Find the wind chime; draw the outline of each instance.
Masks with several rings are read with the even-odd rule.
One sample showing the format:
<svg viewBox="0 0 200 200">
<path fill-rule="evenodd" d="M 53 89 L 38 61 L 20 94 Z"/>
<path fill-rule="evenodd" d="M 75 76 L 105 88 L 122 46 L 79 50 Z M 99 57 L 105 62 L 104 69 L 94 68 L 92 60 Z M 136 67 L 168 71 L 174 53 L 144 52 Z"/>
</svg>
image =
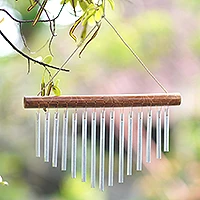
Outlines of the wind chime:
<svg viewBox="0 0 200 200">
<path fill-rule="evenodd" d="M 62 124 L 62 133 L 61 170 L 67 170 L 67 158 L 69 157 L 68 146 L 69 141 L 68 136 L 69 129 L 68 128 L 69 123 L 72 123 L 71 136 L 71 174 L 72 178 L 76 178 L 77 164 L 77 142 L 78 110 L 82 110 L 82 156 L 81 167 L 82 181 L 85 182 L 87 174 L 87 137 L 88 121 L 91 121 L 91 186 L 94 188 L 96 184 L 97 169 L 96 162 L 96 150 L 97 120 L 100 119 L 100 140 L 99 163 L 99 187 L 103 192 L 105 185 L 105 133 L 109 135 L 109 152 L 108 175 L 108 186 L 113 186 L 114 170 L 114 139 L 116 118 L 119 117 L 119 130 L 117 134 L 119 134 L 119 151 L 118 182 L 123 184 L 124 178 L 124 144 L 125 146 L 124 136 L 125 128 L 127 128 L 128 135 L 127 146 L 127 175 L 132 175 L 133 165 L 133 134 L 136 134 L 133 130 L 133 116 L 135 116 L 135 106 L 140 108 L 137 114 L 137 133 L 136 171 L 142 171 L 143 155 L 143 119 L 144 107 L 148 108 L 147 115 L 146 146 L 146 162 L 151 162 L 151 142 L 153 114 L 153 107 L 157 107 L 156 116 L 156 155 L 157 159 L 161 159 L 162 147 L 161 139 L 162 121 L 162 115 L 164 115 L 164 152 L 169 152 L 169 107 L 180 105 L 181 101 L 181 97 L 179 93 L 160 93 L 156 94 L 138 94 L 116 95 L 95 95 L 55 96 L 46 96 L 24 97 L 24 108 L 37 108 L 36 117 L 36 136 L 35 134 L 36 157 L 40 157 L 41 153 L 40 141 L 41 133 L 44 133 L 44 163 L 50 161 L 50 141 L 51 137 L 50 128 L 50 109 L 52 108 L 56 109 L 54 116 L 52 154 L 52 167 L 58 167 L 58 156 L 59 134 L 59 127 L 60 125 L 58 108 L 65 108 L 64 110 Z M 40 109 L 42 109 L 46 107 L 44 122 L 44 132 L 41 129 L 41 116 Z M 107 133 L 105 128 L 106 120 L 106 112 L 109 112 L 109 119 L 110 123 L 109 128 L 109 132 Z M 69 122 L 69 110 L 72 110 L 71 122 Z M 115 116 L 116 112 L 119 108 L 120 113 L 119 116 Z M 126 115 L 123 110 L 128 107 L 128 111 Z M 125 127 L 125 122 L 126 118 L 128 123 L 128 127 Z M 90 118 L 87 114 L 91 114 Z M 91 112 L 88 111 L 92 108 Z"/>
</svg>

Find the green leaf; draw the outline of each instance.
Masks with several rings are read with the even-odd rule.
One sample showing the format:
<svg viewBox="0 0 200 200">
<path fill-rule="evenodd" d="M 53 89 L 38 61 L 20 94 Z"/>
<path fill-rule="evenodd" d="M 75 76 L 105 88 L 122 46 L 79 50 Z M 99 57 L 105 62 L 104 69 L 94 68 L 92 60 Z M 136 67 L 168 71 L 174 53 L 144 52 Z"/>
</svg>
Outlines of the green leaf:
<svg viewBox="0 0 200 200">
<path fill-rule="evenodd" d="M 102 6 L 99 6 L 97 11 L 96 12 L 94 16 L 95 20 L 95 21 L 99 22 L 101 19 L 103 14 L 103 10 Z"/>
<path fill-rule="evenodd" d="M 60 83 L 60 79 L 57 79 L 55 82 L 54 86 L 58 87 L 59 83 Z"/>
<path fill-rule="evenodd" d="M 56 96 L 60 96 L 61 95 L 61 91 L 59 87 L 54 85 L 53 88 L 52 88 L 55 95 Z"/>
<path fill-rule="evenodd" d="M 43 60 L 44 63 L 49 64 L 52 62 L 53 58 L 51 55 L 47 55 Z"/>
<path fill-rule="evenodd" d="M 114 0 L 108 0 L 108 2 L 109 2 L 112 9 L 113 11 L 115 7 L 115 5 Z"/>
<path fill-rule="evenodd" d="M 81 33 L 81 38 L 83 41 L 86 37 L 87 33 L 87 23 L 86 23 L 83 28 L 82 32 Z"/>
<path fill-rule="evenodd" d="M 70 1 L 68 0 L 63 0 L 59 3 L 61 4 L 65 4 Z"/>
<path fill-rule="evenodd" d="M 41 83 L 41 96 L 45 96 L 45 80 L 43 75 Z"/>
<path fill-rule="evenodd" d="M 96 11 L 95 8 L 90 9 L 87 13 L 87 14 L 83 20 L 82 23 L 83 26 L 87 24 L 88 20 L 94 15 Z M 93 18 L 93 20 L 94 20 L 94 19 Z"/>
<path fill-rule="evenodd" d="M 83 11 L 86 11 L 88 7 L 89 4 L 85 1 L 84 0 L 80 0 L 79 3 L 80 6 Z"/>
</svg>

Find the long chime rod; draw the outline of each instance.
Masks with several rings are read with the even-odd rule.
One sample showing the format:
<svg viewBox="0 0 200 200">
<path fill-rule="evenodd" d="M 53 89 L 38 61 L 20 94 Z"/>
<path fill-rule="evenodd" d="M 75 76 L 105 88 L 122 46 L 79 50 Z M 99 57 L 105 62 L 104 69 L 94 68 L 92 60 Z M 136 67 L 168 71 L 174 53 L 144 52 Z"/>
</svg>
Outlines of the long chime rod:
<svg viewBox="0 0 200 200">
<path fill-rule="evenodd" d="M 100 114 L 100 153 L 99 170 L 99 189 L 102 191 L 104 191 L 104 184 L 105 168 L 104 169 L 105 161 L 105 110 L 102 110 Z"/>
<path fill-rule="evenodd" d="M 76 159 L 77 155 L 77 112 L 76 110 L 73 114 L 72 112 L 72 138 L 71 153 L 71 172 L 72 178 L 76 178 L 76 167 L 77 163 Z"/>
<path fill-rule="evenodd" d="M 169 93 L 165 94 L 160 93 L 156 94 L 138 94 L 116 95 L 84 95 L 62 96 L 52 96 L 38 97 L 40 96 L 32 97 L 24 97 L 24 107 L 27 108 L 67 108 L 65 107 L 72 108 L 78 108 L 82 107 L 83 109 L 86 105 L 89 108 L 122 107 L 141 107 L 150 106 L 148 107 L 155 106 L 167 106 L 180 105 L 181 101 L 181 97 L 179 93 Z"/>
<path fill-rule="evenodd" d="M 96 113 L 94 110 L 92 113 L 91 122 L 92 120 L 91 125 L 91 187 L 94 188 L 95 188 L 96 178 Z"/>
<path fill-rule="evenodd" d="M 146 162 L 150 163 L 151 161 L 151 148 L 152 132 L 152 111 L 151 108 L 148 112 L 147 117 L 147 128 L 146 137 L 147 135 L 146 140 Z"/>
<path fill-rule="evenodd" d="M 40 115 L 40 111 L 37 111 L 36 114 L 36 132 L 35 139 L 35 143 L 36 157 L 40 157 L 40 140 L 41 130 L 40 125 L 41 127 L 40 118 L 41 118 Z"/>
<path fill-rule="evenodd" d="M 131 110 L 128 115 L 128 138 L 127 153 L 127 175 L 132 175 L 132 170 L 133 154 L 132 156 L 133 152 L 132 150 L 133 148 L 133 111 Z"/>
<path fill-rule="evenodd" d="M 68 134 L 68 110 L 66 109 L 63 114 L 63 125 L 62 140 L 62 151 L 61 166 L 61 170 L 66 170 L 67 168 L 67 150 Z"/>
<path fill-rule="evenodd" d="M 114 176 L 114 135 L 115 119 L 115 111 L 113 110 L 111 110 L 110 115 L 110 124 L 109 141 L 109 162 L 108 179 L 108 186 L 113 186 Z"/>
</svg>

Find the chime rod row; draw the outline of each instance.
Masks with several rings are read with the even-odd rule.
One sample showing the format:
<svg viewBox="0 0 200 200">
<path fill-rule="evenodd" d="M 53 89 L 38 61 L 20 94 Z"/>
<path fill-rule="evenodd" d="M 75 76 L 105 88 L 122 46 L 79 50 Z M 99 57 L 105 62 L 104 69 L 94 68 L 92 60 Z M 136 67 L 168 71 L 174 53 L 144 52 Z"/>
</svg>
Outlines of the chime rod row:
<svg viewBox="0 0 200 200">
<path fill-rule="evenodd" d="M 102 107 L 133 107 L 156 106 L 169 106 L 180 105 L 181 103 L 181 97 L 179 93 L 159 93 L 155 94 L 134 94 L 112 95 L 83 95 L 61 96 L 48 96 L 42 97 L 38 96 L 30 97 L 24 97 L 24 107 L 27 108 L 39 108 L 37 107 L 44 108 L 66 108 L 66 107 L 70 108 L 91 107 L 95 108 Z"/>
</svg>

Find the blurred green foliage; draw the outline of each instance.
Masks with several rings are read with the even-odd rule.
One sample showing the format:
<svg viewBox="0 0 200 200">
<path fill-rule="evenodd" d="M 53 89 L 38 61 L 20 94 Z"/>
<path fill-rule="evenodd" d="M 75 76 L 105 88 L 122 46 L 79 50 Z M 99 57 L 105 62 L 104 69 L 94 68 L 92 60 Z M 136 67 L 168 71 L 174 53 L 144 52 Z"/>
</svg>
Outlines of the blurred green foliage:
<svg viewBox="0 0 200 200">
<path fill-rule="evenodd" d="M 120 34 L 126 39 L 128 44 L 133 48 L 137 55 L 146 63 L 150 64 L 156 62 L 158 57 L 166 56 L 170 51 L 170 47 L 173 42 L 173 28 L 172 21 L 170 17 L 167 13 L 154 10 L 147 12 L 123 22 L 119 24 L 115 23 L 116 29 L 120 30 Z M 137 61 L 124 45 L 113 31 L 114 30 L 109 29 L 108 31 L 103 33 L 99 36 L 101 40 L 96 39 L 96 46 L 99 47 L 93 50 L 98 51 L 97 54 L 99 54 L 100 59 L 106 60 L 110 63 L 110 67 L 119 68 L 123 69 L 120 66 L 132 68 L 134 64 L 137 67 Z M 120 20 L 119 15 L 116 20 Z M 138 69 L 142 69 L 139 65 Z M 102 40 L 107 42 L 102 43 Z M 160 47 L 166 47 L 161 49 Z"/>
</svg>

